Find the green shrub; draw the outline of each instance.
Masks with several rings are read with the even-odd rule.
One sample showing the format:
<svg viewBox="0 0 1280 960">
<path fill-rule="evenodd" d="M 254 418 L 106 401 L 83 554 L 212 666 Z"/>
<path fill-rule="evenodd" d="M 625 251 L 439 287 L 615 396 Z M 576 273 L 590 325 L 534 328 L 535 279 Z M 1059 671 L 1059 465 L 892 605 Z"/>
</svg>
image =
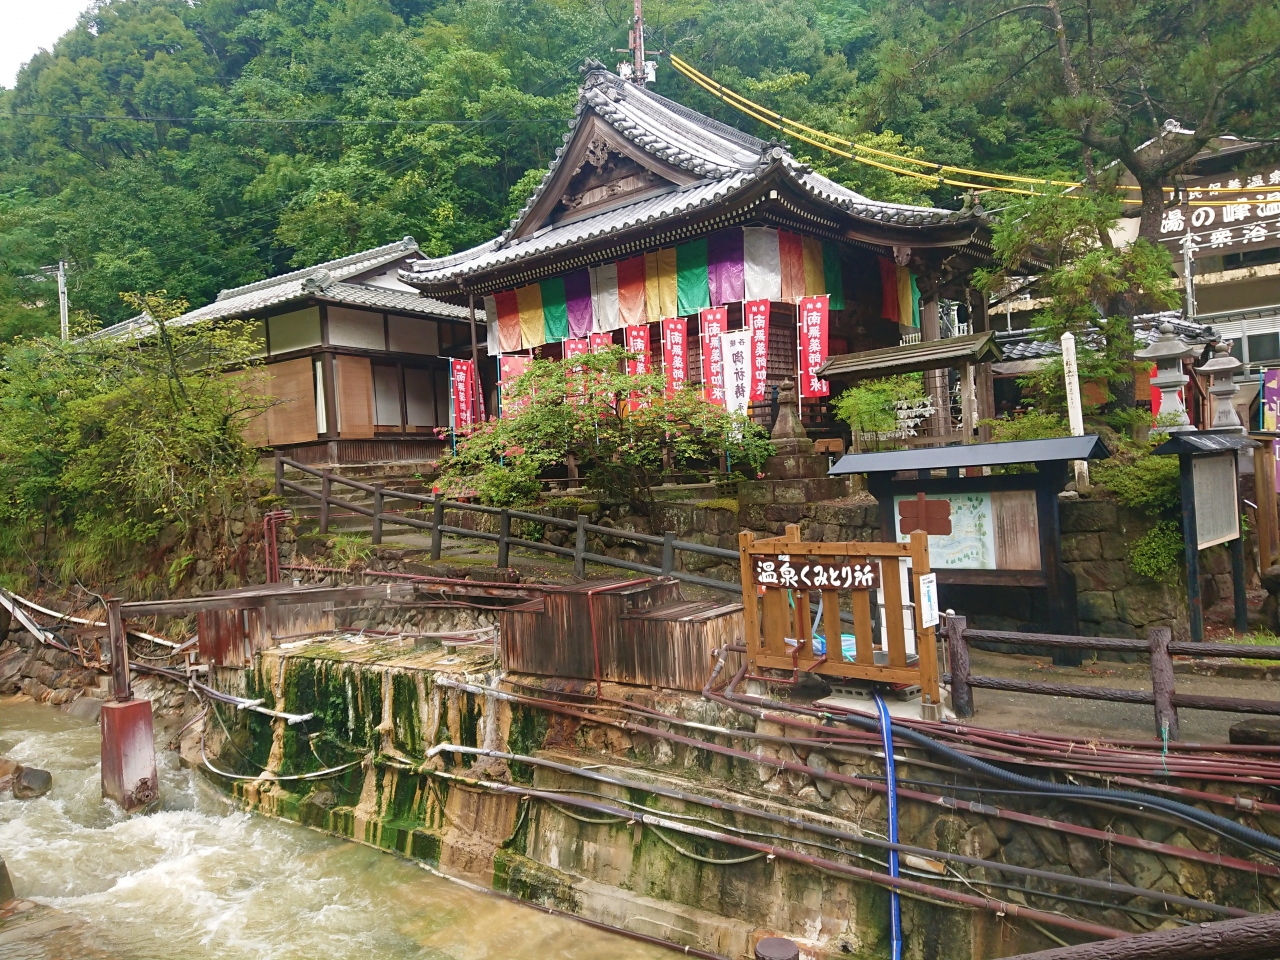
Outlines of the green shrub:
<svg viewBox="0 0 1280 960">
<path fill-rule="evenodd" d="M 1162 581 L 1178 570 L 1184 553 L 1184 542 L 1179 524 L 1173 520 L 1165 520 L 1158 523 L 1150 530 L 1131 544 L 1128 559 L 1131 567 L 1139 574 L 1153 580 Z"/>
</svg>

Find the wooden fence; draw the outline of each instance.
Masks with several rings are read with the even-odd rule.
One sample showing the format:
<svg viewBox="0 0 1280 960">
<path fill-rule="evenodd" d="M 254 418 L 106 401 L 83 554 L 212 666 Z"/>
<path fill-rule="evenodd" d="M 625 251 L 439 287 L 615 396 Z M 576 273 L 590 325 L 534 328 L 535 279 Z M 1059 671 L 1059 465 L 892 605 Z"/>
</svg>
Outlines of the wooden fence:
<svg viewBox="0 0 1280 960">
<path fill-rule="evenodd" d="M 682 552 L 732 562 L 740 561 L 738 551 L 678 540 L 673 532 L 658 536 L 588 523 L 582 514 L 571 520 L 510 509 L 451 501 L 440 496 L 386 490 L 384 484 L 367 484 L 279 456 L 275 461 L 276 495 L 287 489 L 320 502 L 319 532 L 326 535 L 333 507 L 372 519 L 372 544 L 382 544 L 384 526 L 391 523 L 431 533 L 430 559 L 440 560 L 443 536 L 473 538 L 497 544 L 497 568 L 508 568 L 510 548 L 516 547 L 573 559 L 575 577 L 584 578 L 588 562 L 644 574 L 670 576 L 683 582 L 737 594 L 741 589 L 740 584 L 676 570 L 676 554 Z M 654 566 L 587 551 L 588 534 L 661 548 L 660 565 Z M 520 538 L 511 534 L 512 519 L 574 531 L 574 547 Z M 496 516 L 499 524 L 497 533 L 447 524 L 449 512 Z M 417 503 L 431 510 L 431 520 L 419 519 L 384 509 L 386 499 Z M 335 485 L 372 494 L 371 507 L 332 496 Z M 285 466 L 321 480 L 319 492 L 284 477 Z"/>
<path fill-rule="evenodd" d="M 1137 704 L 1154 705 L 1156 736 L 1167 734 L 1169 740 L 1178 740 L 1178 707 L 1237 713 L 1280 715 L 1280 702 L 1178 693 L 1175 687 L 1172 657 L 1255 659 L 1280 662 L 1280 647 L 1197 642 L 1173 642 L 1169 628 L 1150 628 L 1146 640 L 1038 634 L 968 628 L 966 617 L 949 615 L 944 624 L 950 663 L 950 686 L 953 710 L 961 719 L 974 716 L 972 688 Z M 974 641 L 1060 649 L 1107 651 L 1149 655 L 1152 686 L 1150 691 L 1031 681 L 976 675 L 970 671 L 969 644 Z"/>
</svg>

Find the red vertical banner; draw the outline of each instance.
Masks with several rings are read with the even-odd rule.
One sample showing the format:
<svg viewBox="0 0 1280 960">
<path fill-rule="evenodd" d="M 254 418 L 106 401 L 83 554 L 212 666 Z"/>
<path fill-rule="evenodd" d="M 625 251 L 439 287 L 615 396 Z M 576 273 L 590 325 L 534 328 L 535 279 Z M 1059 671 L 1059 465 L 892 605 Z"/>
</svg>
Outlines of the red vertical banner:
<svg viewBox="0 0 1280 960">
<path fill-rule="evenodd" d="M 473 361 L 452 359 L 450 363 L 450 369 L 452 400 L 452 420 L 451 427 L 455 433 L 465 434 L 471 432 L 476 424 L 474 365 Z"/>
<path fill-rule="evenodd" d="M 725 386 L 723 352 L 721 336 L 727 330 L 727 310 L 722 307 L 702 309 L 700 314 L 701 332 L 701 348 L 703 367 L 704 398 L 710 402 L 723 407 L 725 403 Z"/>
<path fill-rule="evenodd" d="M 585 394 L 586 384 L 582 366 L 577 364 L 569 371 L 566 395 L 572 401 L 581 403 Z M 575 357 L 584 355 L 589 352 L 589 340 L 585 339 L 568 339 L 563 342 L 564 360 L 568 361 Z"/>
<path fill-rule="evenodd" d="M 662 327 L 663 362 L 666 379 L 666 397 L 671 398 L 682 389 L 687 381 L 687 321 L 681 318 L 665 318 L 661 321 Z"/>
<path fill-rule="evenodd" d="M 765 400 L 765 388 L 767 380 L 768 343 L 770 300 L 752 300 L 744 303 L 744 326 L 750 330 L 751 376 L 750 401 L 756 402 Z"/>
<path fill-rule="evenodd" d="M 592 333 L 589 338 L 590 348 L 590 352 L 594 354 L 609 351 L 614 345 L 613 338 L 611 333 Z"/>
<path fill-rule="evenodd" d="M 627 325 L 625 329 L 624 339 L 627 352 L 637 355 L 627 360 L 627 374 L 632 375 L 644 375 L 650 373 L 649 338 L 649 330 L 647 325 Z M 633 411 L 639 408 L 642 403 L 641 394 L 633 390 L 630 400 L 630 404 Z"/>
<path fill-rule="evenodd" d="M 508 392 L 513 381 L 525 373 L 530 363 L 530 358 L 526 356 L 501 356 L 499 362 L 499 392 L 500 416 L 504 418 L 519 414 L 529 402 L 530 397 L 524 397 L 517 401 L 509 399 Z"/>
<path fill-rule="evenodd" d="M 830 389 L 829 382 L 818 378 L 814 372 L 826 361 L 828 354 L 829 299 L 827 295 L 800 299 L 798 306 L 798 326 L 800 361 L 800 397 L 813 398 L 827 396 Z"/>
</svg>

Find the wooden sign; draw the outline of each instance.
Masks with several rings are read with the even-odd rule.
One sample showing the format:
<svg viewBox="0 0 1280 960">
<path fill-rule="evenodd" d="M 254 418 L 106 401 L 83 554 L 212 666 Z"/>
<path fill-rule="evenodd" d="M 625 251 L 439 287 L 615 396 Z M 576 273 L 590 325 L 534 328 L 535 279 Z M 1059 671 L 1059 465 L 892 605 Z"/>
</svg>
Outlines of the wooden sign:
<svg viewBox="0 0 1280 960">
<path fill-rule="evenodd" d="M 952 532 L 951 513 L 951 504 L 949 499 L 926 499 L 924 493 L 919 493 L 914 501 L 905 499 L 899 502 L 899 529 L 902 534 L 908 535 L 918 529 L 934 536 L 950 536 Z"/>
<path fill-rule="evenodd" d="M 757 585 L 794 589 L 839 589 L 868 590 L 878 589 L 880 583 L 880 569 L 878 561 L 869 559 L 835 561 L 827 563 L 792 562 L 789 555 L 779 555 L 775 557 L 755 557 L 754 562 L 754 578 Z"/>
</svg>

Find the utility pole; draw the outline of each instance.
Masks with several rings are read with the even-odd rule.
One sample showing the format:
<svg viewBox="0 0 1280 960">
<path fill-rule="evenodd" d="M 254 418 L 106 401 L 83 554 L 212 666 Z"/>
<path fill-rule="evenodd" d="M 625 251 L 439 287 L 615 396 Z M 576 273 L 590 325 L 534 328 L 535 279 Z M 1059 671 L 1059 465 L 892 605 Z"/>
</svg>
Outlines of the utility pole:
<svg viewBox="0 0 1280 960">
<path fill-rule="evenodd" d="M 646 78 L 644 50 L 642 0 L 634 0 L 633 13 L 633 23 L 629 41 L 629 46 L 633 54 L 633 82 L 644 86 Z"/>
<path fill-rule="evenodd" d="M 60 325 L 61 339 L 65 341 L 69 340 L 69 309 L 66 280 L 66 261 L 59 260 L 57 276 L 60 312 Z"/>
<path fill-rule="evenodd" d="M 643 14 L 642 9 L 642 0 L 633 0 L 633 13 L 632 26 L 628 36 L 628 47 L 626 51 L 615 48 L 614 52 L 630 52 L 631 62 L 618 63 L 618 75 L 642 87 L 654 79 L 653 72 L 656 68 L 656 63 L 645 59 Z"/>
</svg>

